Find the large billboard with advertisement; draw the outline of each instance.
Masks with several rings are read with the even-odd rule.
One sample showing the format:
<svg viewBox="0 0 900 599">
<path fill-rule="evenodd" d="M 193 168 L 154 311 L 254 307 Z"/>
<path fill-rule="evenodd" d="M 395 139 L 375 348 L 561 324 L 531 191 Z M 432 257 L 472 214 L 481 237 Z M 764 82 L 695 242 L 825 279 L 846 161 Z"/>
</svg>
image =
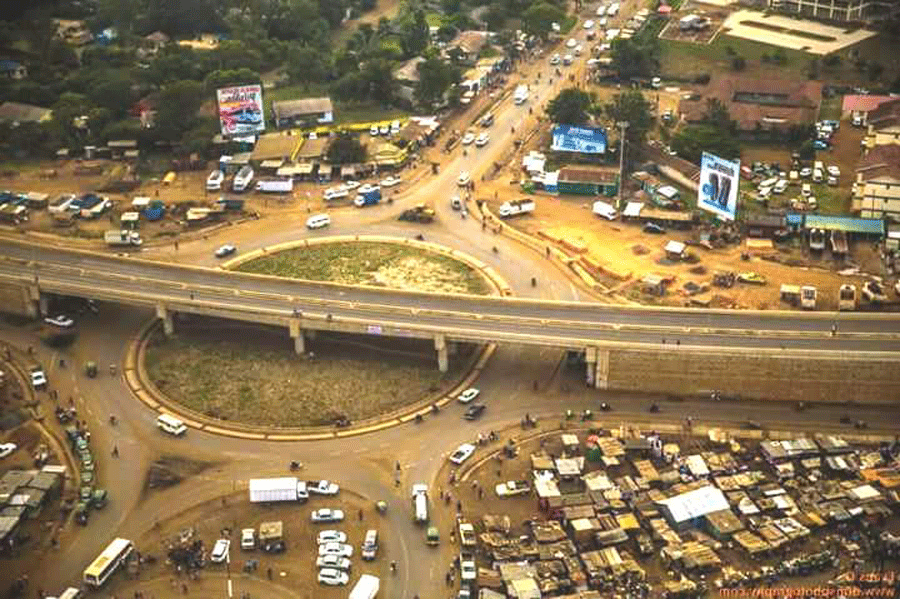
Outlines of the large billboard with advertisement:
<svg viewBox="0 0 900 599">
<path fill-rule="evenodd" d="M 733 221 L 735 220 L 739 183 L 740 161 L 731 161 L 722 159 L 712 154 L 704 152 L 702 156 L 700 178 L 698 192 L 698 207 L 713 213 L 723 219 Z"/>
<path fill-rule="evenodd" d="M 603 129 L 571 126 L 573 125 L 557 125 L 553 128 L 551 148 L 554 151 L 573 152 L 593 154 L 605 154 L 607 143 L 606 133 Z"/>
<path fill-rule="evenodd" d="M 222 134 L 226 136 L 247 135 L 265 131 L 264 107 L 262 99 L 262 89 L 260 85 L 247 85 L 218 89 L 217 96 L 218 112 Z"/>
</svg>

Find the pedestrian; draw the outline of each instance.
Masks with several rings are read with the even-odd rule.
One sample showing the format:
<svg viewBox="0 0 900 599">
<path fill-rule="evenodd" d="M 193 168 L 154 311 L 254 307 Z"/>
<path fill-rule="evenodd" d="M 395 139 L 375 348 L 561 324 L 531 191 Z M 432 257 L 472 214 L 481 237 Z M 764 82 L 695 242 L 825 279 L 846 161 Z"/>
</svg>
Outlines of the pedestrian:
<svg viewBox="0 0 900 599">
<path fill-rule="evenodd" d="M 483 499 L 484 493 L 484 492 L 483 488 L 479 487 L 478 492 L 478 496 L 479 500 Z"/>
<path fill-rule="evenodd" d="M 363 511 L 361 507 L 358 512 L 358 518 L 360 522 L 363 520 Z"/>
<path fill-rule="evenodd" d="M 117 446 L 118 445 L 114 445 L 112 452 L 112 456 L 118 458 L 119 456 L 119 452 Z"/>
<path fill-rule="evenodd" d="M 272 568 L 268 566 L 267 571 L 267 576 L 268 580 L 272 580 L 273 576 Z"/>
<path fill-rule="evenodd" d="M 835 321 L 834 323 L 832 323 L 831 331 L 831 335 L 832 337 L 836 336 L 837 329 L 837 325 Z"/>
<path fill-rule="evenodd" d="M 187 593 L 188 595 L 188 588 L 186 584 L 187 583 L 182 583 L 182 593 L 186 595 Z"/>
<path fill-rule="evenodd" d="M 400 486 L 400 482 L 399 478 L 395 478 L 394 484 L 395 482 L 395 487 L 399 487 Z"/>
<path fill-rule="evenodd" d="M 456 504 L 457 512 L 460 513 L 461 511 L 461 501 L 459 500 L 457 500 Z"/>
<path fill-rule="evenodd" d="M 399 472 L 401 469 L 401 465 L 399 461 L 397 461 L 395 465 L 395 470 Z"/>
</svg>

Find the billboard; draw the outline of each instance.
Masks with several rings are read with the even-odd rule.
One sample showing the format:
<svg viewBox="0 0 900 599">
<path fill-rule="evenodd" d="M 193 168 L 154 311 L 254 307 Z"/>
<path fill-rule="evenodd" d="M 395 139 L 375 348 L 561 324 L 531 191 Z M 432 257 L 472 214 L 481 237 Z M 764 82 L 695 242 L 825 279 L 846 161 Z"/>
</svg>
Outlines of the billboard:
<svg viewBox="0 0 900 599">
<path fill-rule="evenodd" d="M 247 85 L 218 89 L 217 93 L 218 112 L 222 134 L 226 136 L 247 135 L 265 131 L 264 112 L 262 97 L 262 89 L 260 85 Z"/>
<path fill-rule="evenodd" d="M 557 125 L 553 128 L 551 149 L 555 151 L 601 154 L 605 153 L 607 144 L 606 132 L 602 129 L 581 127 L 569 125 Z"/>
<path fill-rule="evenodd" d="M 704 152 L 702 156 L 700 178 L 698 190 L 698 207 L 713 213 L 723 219 L 731 221 L 735 220 L 739 182 L 740 162 L 724 160 L 712 154 Z"/>
</svg>

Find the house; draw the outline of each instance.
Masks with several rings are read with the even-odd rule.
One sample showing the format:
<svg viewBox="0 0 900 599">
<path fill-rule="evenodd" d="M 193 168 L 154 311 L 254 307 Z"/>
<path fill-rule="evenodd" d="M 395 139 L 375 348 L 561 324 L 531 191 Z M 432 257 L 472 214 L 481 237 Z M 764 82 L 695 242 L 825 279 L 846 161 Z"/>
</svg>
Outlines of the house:
<svg viewBox="0 0 900 599">
<path fill-rule="evenodd" d="M 878 146 L 890 144 L 900 144 L 900 98 L 895 98 L 880 104 L 869 112 L 867 118 L 867 135 L 865 141 L 868 148 L 874 148 Z"/>
<path fill-rule="evenodd" d="M 273 102 L 272 109 L 276 127 L 281 128 L 314 124 L 330 123 L 334 121 L 334 111 L 330 97 L 310 98 Z"/>
<path fill-rule="evenodd" d="M 559 192 L 586 195 L 603 195 L 607 197 L 615 197 L 618 192 L 619 175 L 618 168 L 597 166 L 568 166 L 560 169 L 557 183 Z"/>
<path fill-rule="evenodd" d="M 400 97 L 411 103 L 414 102 L 414 90 L 420 79 L 418 68 L 420 64 L 427 60 L 421 56 L 417 56 L 405 62 L 393 71 L 394 80 L 398 83 L 398 88 L 397 92 Z"/>
<path fill-rule="evenodd" d="M 78 20 L 54 19 L 54 23 L 56 26 L 56 36 L 71 45 L 80 46 L 90 43 L 94 38 L 87 28 L 84 21 Z"/>
<path fill-rule="evenodd" d="M 710 484 L 693 490 L 656 502 L 662 512 L 673 528 L 680 530 L 693 526 L 698 526 L 706 515 L 724 510 L 729 510 L 730 506 L 723 492 Z"/>
<path fill-rule="evenodd" d="M 886 20 L 896 17 L 900 12 L 900 0 L 844 0 L 837 2 L 830 0 L 768 0 L 768 8 L 780 12 L 832 21 L 845 22 L 868 22 Z"/>
<path fill-rule="evenodd" d="M 489 32 L 473 30 L 460 32 L 454 40 L 449 43 L 445 50 L 445 55 L 450 56 L 457 55 L 462 62 L 474 63 L 477 59 L 479 54 L 489 40 Z"/>
<path fill-rule="evenodd" d="M 864 218 L 886 218 L 890 220 L 900 221 L 900 144 L 875 146 L 860 162 L 856 171 L 855 193 L 852 202 L 852 210 Z"/>
<path fill-rule="evenodd" d="M 738 130 L 746 132 L 765 131 L 785 131 L 792 126 L 814 123 L 818 114 L 822 95 L 823 83 L 815 81 L 763 78 L 735 75 L 716 77 L 700 94 L 680 101 L 679 112 L 687 122 L 699 122 L 706 116 L 707 100 L 713 98 L 720 100 L 727 109 Z"/>
<path fill-rule="evenodd" d="M 300 146 L 304 141 L 302 136 L 283 133 L 271 133 L 261 135 L 257 141 L 251 156 L 251 161 L 259 166 L 263 162 L 273 160 L 280 160 L 284 162 L 289 162 L 293 160 L 295 154 Z M 318 158 L 321 154 L 320 150 L 316 155 L 311 158 Z"/>
<path fill-rule="evenodd" d="M 28 75 L 27 67 L 16 61 L 3 59 L 5 60 L 0 60 L 0 79 L 20 80 L 26 78 Z"/>
<path fill-rule="evenodd" d="M 168 35 L 160 31 L 155 31 L 144 37 L 144 40 L 154 53 L 159 51 L 164 46 L 169 43 L 170 39 Z"/>
<path fill-rule="evenodd" d="M 851 120 L 858 119 L 860 127 L 867 125 L 868 113 L 875 109 L 883 103 L 889 101 L 894 100 L 895 96 L 881 95 L 848 94 L 843 97 L 842 106 L 842 118 Z"/>
<path fill-rule="evenodd" d="M 52 110 L 32 105 L 14 102 L 4 102 L 0 107 L 0 122 L 14 123 L 33 122 L 47 122 L 52 116 Z"/>
</svg>

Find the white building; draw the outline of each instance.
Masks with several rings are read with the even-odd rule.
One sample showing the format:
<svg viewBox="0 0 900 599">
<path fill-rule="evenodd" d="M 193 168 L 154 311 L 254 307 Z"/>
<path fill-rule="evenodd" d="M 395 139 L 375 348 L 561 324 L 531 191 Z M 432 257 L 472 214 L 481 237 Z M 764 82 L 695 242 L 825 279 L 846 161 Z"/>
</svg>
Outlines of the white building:
<svg viewBox="0 0 900 599">
<path fill-rule="evenodd" d="M 900 13 L 900 0 L 768 0 L 769 8 L 781 12 L 834 21 L 853 22 L 864 22 L 886 20 Z"/>
</svg>

